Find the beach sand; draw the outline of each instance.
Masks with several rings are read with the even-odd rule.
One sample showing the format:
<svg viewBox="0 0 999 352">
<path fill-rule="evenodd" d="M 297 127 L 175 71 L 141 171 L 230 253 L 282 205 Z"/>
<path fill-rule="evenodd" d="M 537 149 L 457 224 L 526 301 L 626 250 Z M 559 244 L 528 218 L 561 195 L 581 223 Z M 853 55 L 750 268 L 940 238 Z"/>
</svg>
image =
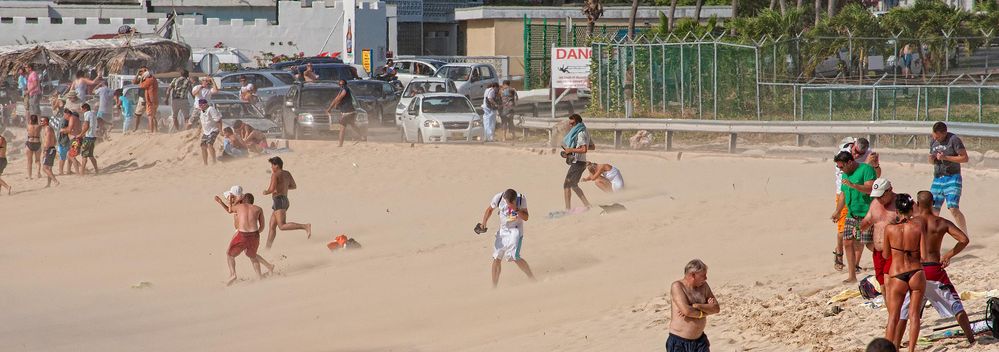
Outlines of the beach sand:
<svg viewBox="0 0 999 352">
<path fill-rule="evenodd" d="M 291 142 L 295 152 L 280 155 L 300 187 L 290 193 L 289 222 L 312 222 L 315 235 L 308 241 L 303 231 L 279 232 L 273 250 L 259 252 L 278 267 L 276 276 L 258 281 L 244 255 L 236 259 L 240 282 L 226 288 L 225 250 L 233 233 L 232 221 L 211 198 L 237 183 L 257 196 L 257 205 L 269 210 L 271 199 L 261 194 L 269 180 L 269 165 L 263 156 L 204 168 L 194 132 L 180 134 L 115 136 L 115 141 L 98 145 L 97 154 L 105 174 L 95 177 L 61 177 L 62 186 L 43 190 L 44 180 L 25 181 L 23 157 L 14 159 L 3 177 L 16 188 L 14 197 L 0 196 L 4 245 L 0 249 L 0 351 L 662 351 L 670 312 L 665 292 L 689 259 L 700 258 L 709 265 L 709 282 L 720 301 L 722 314 L 710 317 L 707 331 L 715 351 L 860 351 L 870 339 L 883 334 L 886 311 L 862 307 L 859 297 L 840 304 L 844 312 L 825 318 L 828 297 L 854 286 L 841 284 L 845 274 L 831 270 L 834 225 L 827 219 L 833 208 L 833 163 L 827 159 L 795 157 L 776 159 L 685 153 L 681 161 L 665 153 L 624 153 L 596 150 L 589 160 L 612 163 L 622 171 L 628 188 L 619 194 L 604 194 L 591 184 L 582 185 L 593 204 L 624 203 L 626 212 L 601 215 L 599 210 L 552 220 L 546 214 L 563 206 L 561 185 L 567 165 L 547 148 L 484 146 L 445 146 L 369 143 L 337 148 L 330 142 Z M 999 228 L 987 204 L 999 195 L 999 170 L 966 168 L 963 208 L 969 220 L 972 244 L 948 269 L 959 291 L 999 289 Z M 532 218 L 526 224 L 523 254 L 539 279 L 533 284 L 511 263 L 505 264 L 498 289 L 490 288 L 490 266 L 495 218 L 486 236 L 471 232 L 492 196 L 511 186 L 529 197 Z M 893 162 L 891 151 L 882 151 L 884 175 L 892 179 L 896 191 L 914 193 L 929 186 L 932 166 Z M 364 248 L 331 254 L 324 244 L 339 233 L 356 238 Z M 995 339 L 982 338 L 983 344 L 967 351 L 992 351 L 999 345 Z M 950 340 L 922 350 L 955 350 L 958 340 Z M 984 300 L 965 303 L 975 319 L 984 308 Z M 926 325 L 946 324 L 929 309 Z M 869 251 L 860 265 L 871 268 Z"/>
</svg>

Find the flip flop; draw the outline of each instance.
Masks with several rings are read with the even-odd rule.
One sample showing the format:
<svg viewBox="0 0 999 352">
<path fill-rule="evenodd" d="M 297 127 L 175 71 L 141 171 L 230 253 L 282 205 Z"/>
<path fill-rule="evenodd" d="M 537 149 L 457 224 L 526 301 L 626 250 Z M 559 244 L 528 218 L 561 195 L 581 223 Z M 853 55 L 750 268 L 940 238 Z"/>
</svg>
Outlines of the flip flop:
<svg viewBox="0 0 999 352">
<path fill-rule="evenodd" d="M 835 270 L 840 271 L 842 271 L 845 267 L 845 265 L 843 261 L 843 253 L 840 253 L 834 252 L 834 266 Z"/>
</svg>

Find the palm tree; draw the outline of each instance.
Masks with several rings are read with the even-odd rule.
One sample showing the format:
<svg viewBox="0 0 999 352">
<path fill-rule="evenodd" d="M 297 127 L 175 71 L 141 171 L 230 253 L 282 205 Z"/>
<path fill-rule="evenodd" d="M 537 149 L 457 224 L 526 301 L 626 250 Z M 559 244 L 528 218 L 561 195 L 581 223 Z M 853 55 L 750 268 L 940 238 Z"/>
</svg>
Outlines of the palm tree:
<svg viewBox="0 0 999 352">
<path fill-rule="evenodd" d="M 821 0 L 814 0 L 814 13 L 815 17 L 814 26 L 818 26 L 820 21 L 822 5 Z"/>
<path fill-rule="evenodd" d="M 668 22 L 668 31 L 672 31 L 674 27 L 675 13 L 677 2 L 677 0 L 671 0 L 669 13 Z"/>
<path fill-rule="evenodd" d="M 586 34 L 588 38 L 592 37 L 595 27 L 596 21 L 603 15 L 604 11 L 603 7 L 600 0 L 586 0 L 583 5 L 582 12 L 586 15 L 587 19 L 587 30 Z"/>
<path fill-rule="evenodd" d="M 635 35 L 635 24 L 637 13 L 639 0 L 633 0 L 632 3 L 631 11 L 629 19 L 628 32 L 628 37 L 633 40 Z"/>
<path fill-rule="evenodd" d="M 837 8 L 837 1 L 835 0 L 827 0 L 828 4 L 827 15 L 829 17 L 831 17 L 835 16 Z"/>
<path fill-rule="evenodd" d="M 699 23 L 700 21 L 701 15 L 700 17 L 702 7 L 704 2 L 704 0 L 697 0 L 695 9 L 694 20 Z"/>
</svg>

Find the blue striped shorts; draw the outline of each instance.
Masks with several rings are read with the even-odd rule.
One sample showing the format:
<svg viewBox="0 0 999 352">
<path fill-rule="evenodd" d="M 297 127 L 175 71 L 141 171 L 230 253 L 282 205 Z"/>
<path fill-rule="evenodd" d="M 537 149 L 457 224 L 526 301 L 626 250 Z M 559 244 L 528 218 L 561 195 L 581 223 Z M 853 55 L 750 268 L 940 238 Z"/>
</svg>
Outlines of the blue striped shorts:
<svg viewBox="0 0 999 352">
<path fill-rule="evenodd" d="M 947 175 L 934 178 L 930 191 L 933 195 L 934 203 L 934 209 L 941 209 L 946 200 L 948 209 L 958 208 L 962 191 L 962 178 L 960 174 L 953 175 Z"/>
</svg>

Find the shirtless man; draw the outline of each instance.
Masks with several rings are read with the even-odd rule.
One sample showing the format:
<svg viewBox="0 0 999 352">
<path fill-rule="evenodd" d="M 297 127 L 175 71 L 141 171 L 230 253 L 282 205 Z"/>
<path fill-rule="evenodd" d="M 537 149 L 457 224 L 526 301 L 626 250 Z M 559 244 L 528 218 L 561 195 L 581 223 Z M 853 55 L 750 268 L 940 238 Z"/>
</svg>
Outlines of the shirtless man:
<svg viewBox="0 0 999 352">
<path fill-rule="evenodd" d="M 266 248 L 270 250 L 276 235 L 276 231 L 279 227 L 282 231 L 299 230 L 305 230 L 307 233 L 307 238 L 311 238 L 311 224 L 302 224 L 286 222 L 286 213 L 290 206 L 289 200 L 287 196 L 289 190 L 295 190 L 297 186 L 290 172 L 283 169 L 283 160 L 279 157 L 273 157 L 268 160 L 271 165 L 272 176 L 269 184 L 269 188 L 262 193 L 265 195 L 272 195 L 273 203 L 272 208 L 273 212 L 271 217 Z"/>
<path fill-rule="evenodd" d="M 669 336 L 666 342 L 666 352 L 710 352 L 710 344 L 704 331 L 707 322 L 706 316 L 719 313 L 720 307 L 707 282 L 707 267 L 700 259 L 693 259 L 685 266 L 684 277 L 680 280 L 673 282 L 671 289 L 671 319 L 669 327 Z"/>
<path fill-rule="evenodd" d="M 264 278 L 260 268 L 261 262 L 268 270 L 268 275 L 273 272 L 274 266 L 256 253 L 259 243 L 259 230 L 264 227 L 264 220 L 263 211 L 260 207 L 253 205 L 254 200 L 253 195 L 249 193 L 242 195 L 227 192 L 228 206 L 222 203 L 220 198 L 216 195 L 215 200 L 220 203 L 227 212 L 234 215 L 234 225 L 236 232 L 229 245 L 227 253 L 227 259 L 230 275 L 226 283 L 227 286 L 233 284 L 237 279 L 235 268 L 235 258 L 245 250 L 246 255 L 251 261 L 254 269 L 260 279 Z"/>
<path fill-rule="evenodd" d="M 870 196 L 875 200 L 871 202 L 868 213 L 861 222 L 860 227 L 862 231 L 867 231 L 873 228 L 873 260 L 875 272 L 875 276 L 882 288 L 885 284 L 885 274 L 890 264 L 890 258 L 884 260 L 883 253 L 884 231 L 885 227 L 895 220 L 898 214 L 894 203 L 896 198 L 892 188 L 891 182 L 885 178 L 877 178 L 873 184 Z"/>
<path fill-rule="evenodd" d="M 6 138 L 0 135 L 0 176 L 2 176 L 3 172 L 6 167 L 8 163 L 7 156 L 7 147 L 8 147 Z M 1 192 L 3 187 L 7 187 L 9 196 L 11 193 L 11 187 L 5 182 L 0 177 L 0 190 Z M 30 168 L 29 170 L 29 176 L 30 174 Z"/>
<path fill-rule="evenodd" d="M 926 278 L 925 294 L 922 303 L 918 307 L 924 307 L 927 299 L 942 318 L 955 317 L 962 329 L 967 340 L 971 344 L 975 344 L 975 337 L 971 330 L 969 319 L 957 290 L 951 282 L 945 270 L 952 258 L 966 248 L 970 241 L 968 237 L 960 228 L 950 221 L 934 214 L 933 203 L 933 194 L 928 191 L 920 191 L 917 195 L 917 202 L 914 216 L 924 219 L 927 224 L 927 232 L 923 239 L 921 259 L 924 274 Z M 898 333 L 896 340 L 900 341 L 908 318 L 910 298 L 907 294 L 903 304 L 897 329 Z M 941 246 L 945 234 L 954 238 L 957 242 L 949 252 L 941 256 Z"/>
<path fill-rule="evenodd" d="M 48 117 L 41 117 L 41 136 L 43 152 L 43 168 L 44 172 L 47 177 L 47 183 L 46 188 L 50 187 L 52 182 L 55 182 L 57 186 L 61 184 L 56 178 L 52 170 L 56 157 L 56 136 L 54 130 L 51 125 Z"/>
<path fill-rule="evenodd" d="M 66 115 L 68 123 L 60 132 L 68 135 L 70 139 L 70 147 L 68 153 L 69 173 L 74 173 L 74 168 L 79 175 L 81 169 L 80 168 L 81 163 L 77 158 L 81 149 L 83 140 L 81 136 L 82 130 L 79 113 L 75 111 L 73 111 Z M 89 104 L 82 104 L 81 106 L 87 106 L 89 112 Z"/>
<path fill-rule="evenodd" d="M 913 299 L 909 310 L 915 310 L 920 308 L 915 302 L 922 302 L 926 285 L 926 278 L 921 265 L 921 250 L 927 226 L 923 218 L 917 217 L 912 219 L 913 199 L 907 194 L 896 194 L 896 207 L 899 213 L 898 223 L 886 226 L 885 231 L 885 245 L 889 248 L 882 254 L 886 260 L 890 255 L 892 259 L 889 269 L 889 277 L 886 281 L 885 300 L 888 311 L 888 320 L 885 334 L 885 338 L 894 340 L 896 346 L 900 347 L 903 333 L 897 330 L 900 319 L 900 315 L 905 295 L 910 293 Z M 920 316 L 916 315 L 912 320 L 914 324 L 909 327 L 909 352 L 915 351 L 921 325 Z"/>
</svg>

